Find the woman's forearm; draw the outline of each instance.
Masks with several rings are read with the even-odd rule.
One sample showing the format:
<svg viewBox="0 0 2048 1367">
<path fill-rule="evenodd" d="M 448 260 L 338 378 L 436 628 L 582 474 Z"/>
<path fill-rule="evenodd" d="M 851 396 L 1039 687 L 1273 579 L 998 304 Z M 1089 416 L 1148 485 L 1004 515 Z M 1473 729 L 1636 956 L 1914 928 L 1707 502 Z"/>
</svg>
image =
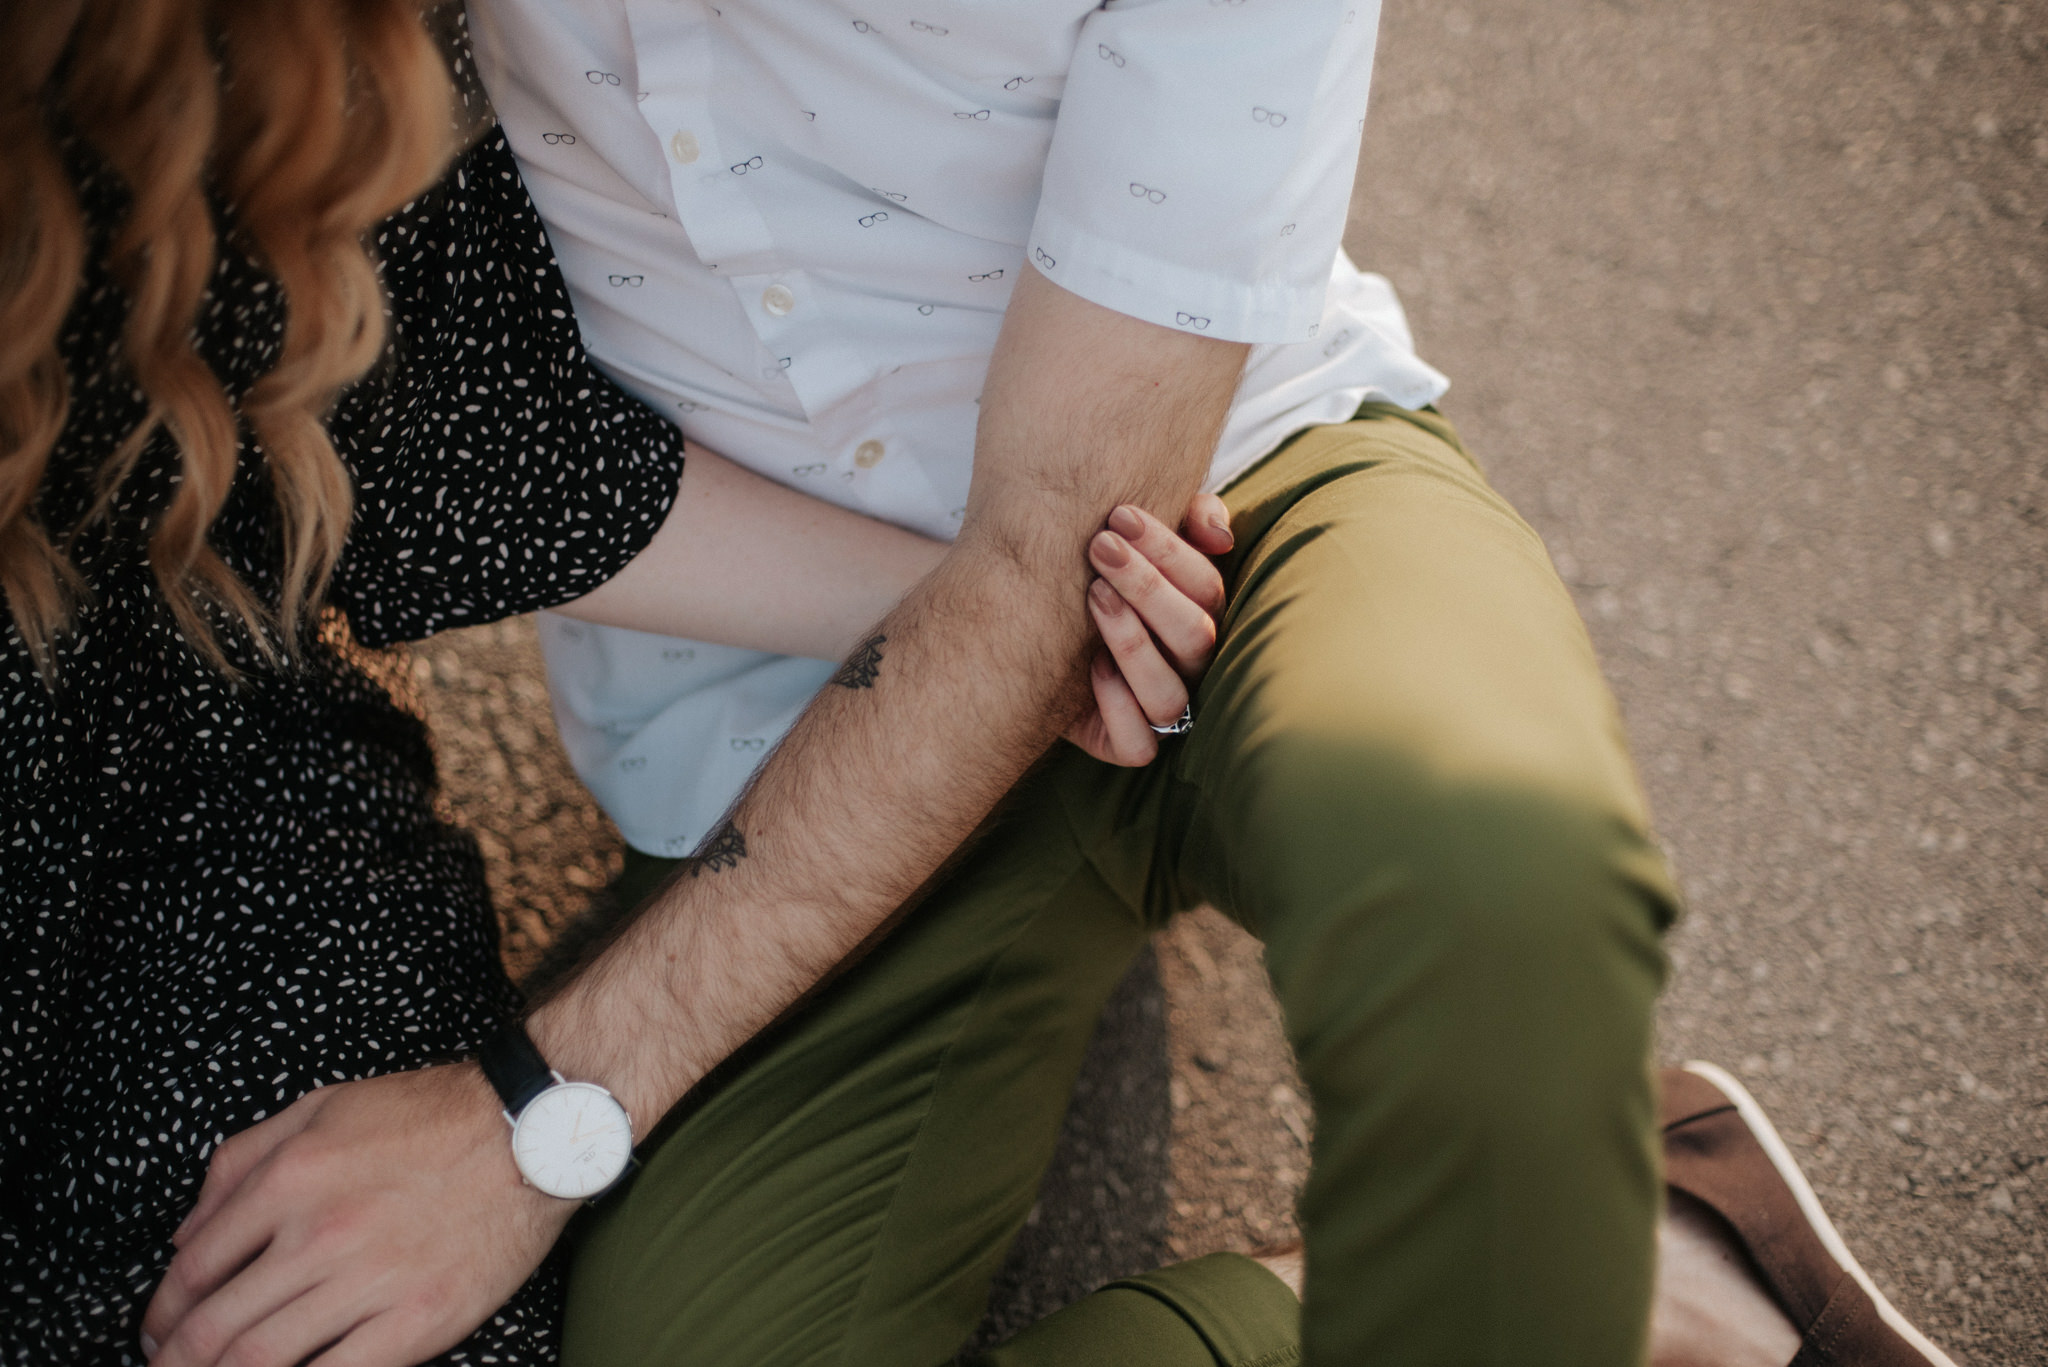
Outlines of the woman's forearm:
<svg viewBox="0 0 2048 1367">
<path fill-rule="evenodd" d="M 556 610 L 582 620 L 728 645 L 828 660 L 844 659 L 870 625 L 884 617 L 944 556 L 944 544 L 784 488 L 692 443 L 687 446 L 684 472 L 675 506 L 649 546 L 611 581 Z"/>
</svg>

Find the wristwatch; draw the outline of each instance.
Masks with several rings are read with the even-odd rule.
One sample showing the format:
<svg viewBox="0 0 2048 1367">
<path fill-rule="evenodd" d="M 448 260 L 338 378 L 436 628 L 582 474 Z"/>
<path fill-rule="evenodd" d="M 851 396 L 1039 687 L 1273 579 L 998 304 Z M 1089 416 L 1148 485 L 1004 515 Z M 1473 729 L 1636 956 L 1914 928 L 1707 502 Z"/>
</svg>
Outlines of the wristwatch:
<svg viewBox="0 0 2048 1367">
<path fill-rule="evenodd" d="M 609 1091 L 595 1083 L 568 1081 L 545 1062 L 520 1022 L 514 1020 L 485 1042 L 476 1059 L 503 1102 L 515 1163 L 527 1185 L 561 1199 L 592 1200 L 613 1186 L 628 1171 L 632 1161 L 632 1128 L 627 1112 Z"/>
</svg>

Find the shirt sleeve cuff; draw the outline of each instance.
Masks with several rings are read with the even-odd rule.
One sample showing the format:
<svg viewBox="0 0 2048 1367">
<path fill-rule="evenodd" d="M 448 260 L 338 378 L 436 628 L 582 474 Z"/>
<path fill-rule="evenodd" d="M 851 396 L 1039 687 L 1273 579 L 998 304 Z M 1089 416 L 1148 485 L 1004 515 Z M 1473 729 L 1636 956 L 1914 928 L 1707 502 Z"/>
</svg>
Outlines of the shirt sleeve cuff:
<svg viewBox="0 0 2048 1367">
<path fill-rule="evenodd" d="M 1323 314 L 1328 274 L 1307 287 L 1280 281 L 1250 283 L 1154 257 L 1082 229 L 1049 204 L 1041 200 L 1029 240 L 1027 259 L 1047 278 L 1091 302 L 1138 319 L 1182 331 L 1248 343 L 1287 343 L 1314 337 Z"/>
</svg>

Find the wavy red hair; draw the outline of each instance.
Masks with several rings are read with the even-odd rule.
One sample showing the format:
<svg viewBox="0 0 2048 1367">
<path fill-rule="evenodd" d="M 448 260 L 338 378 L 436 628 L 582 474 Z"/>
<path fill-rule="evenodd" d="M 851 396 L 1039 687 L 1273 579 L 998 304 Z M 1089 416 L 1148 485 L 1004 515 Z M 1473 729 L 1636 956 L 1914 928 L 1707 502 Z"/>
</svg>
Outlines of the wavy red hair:
<svg viewBox="0 0 2048 1367">
<path fill-rule="evenodd" d="M 148 563 L 187 641 L 226 671 L 215 623 L 240 623 L 267 658 L 290 653 L 320 601 L 352 515 L 351 483 L 323 422 L 337 395 L 372 365 L 384 345 L 384 309 L 366 232 L 433 182 L 454 152 L 453 94 L 446 66 L 423 21 L 422 0 L 33 0 L 0 12 L 0 238 L 0 582 L 13 622 L 47 679 L 54 677 L 55 648 L 86 589 L 66 549 L 76 534 L 102 517 L 146 444 L 161 430 L 178 446 L 182 469 L 176 493 L 148 531 Z M 66 123 L 127 183 L 133 206 L 114 235 L 108 265 L 130 300 L 121 357 L 149 404 L 144 420 L 100 460 L 97 499 L 79 526 L 51 529 L 37 521 L 37 494 L 71 399 L 57 340 L 84 267 L 85 224 L 54 133 Z M 194 348 L 195 326 L 217 258 L 214 203 L 225 204 L 229 230 L 279 284 L 287 320 L 276 362 L 236 405 Z M 237 473 L 238 418 L 255 438 L 275 498 L 281 555 L 278 601 L 263 602 L 207 542 Z"/>
</svg>

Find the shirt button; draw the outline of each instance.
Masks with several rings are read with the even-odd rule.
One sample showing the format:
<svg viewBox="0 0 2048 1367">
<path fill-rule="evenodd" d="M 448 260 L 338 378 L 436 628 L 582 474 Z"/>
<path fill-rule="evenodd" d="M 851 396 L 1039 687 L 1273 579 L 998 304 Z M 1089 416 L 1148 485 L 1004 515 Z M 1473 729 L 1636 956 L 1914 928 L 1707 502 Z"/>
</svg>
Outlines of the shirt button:
<svg viewBox="0 0 2048 1367">
<path fill-rule="evenodd" d="M 778 317 L 788 315 L 796 306 L 796 299 L 792 291 L 780 284 L 775 284 L 768 287 L 762 295 L 762 305 L 767 312 Z"/>
<path fill-rule="evenodd" d="M 687 130 L 678 130 L 672 136 L 669 144 L 671 152 L 677 162 L 685 165 L 693 163 L 699 158 L 701 149 L 698 141 L 694 134 Z"/>
<path fill-rule="evenodd" d="M 884 443 L 876 440 L 868 440 L 859 444 L 855 451 L 854 458 L 855 464 L 863 469 L 871 468 L 881 461 L 885 453 Z"/>
</svg>

